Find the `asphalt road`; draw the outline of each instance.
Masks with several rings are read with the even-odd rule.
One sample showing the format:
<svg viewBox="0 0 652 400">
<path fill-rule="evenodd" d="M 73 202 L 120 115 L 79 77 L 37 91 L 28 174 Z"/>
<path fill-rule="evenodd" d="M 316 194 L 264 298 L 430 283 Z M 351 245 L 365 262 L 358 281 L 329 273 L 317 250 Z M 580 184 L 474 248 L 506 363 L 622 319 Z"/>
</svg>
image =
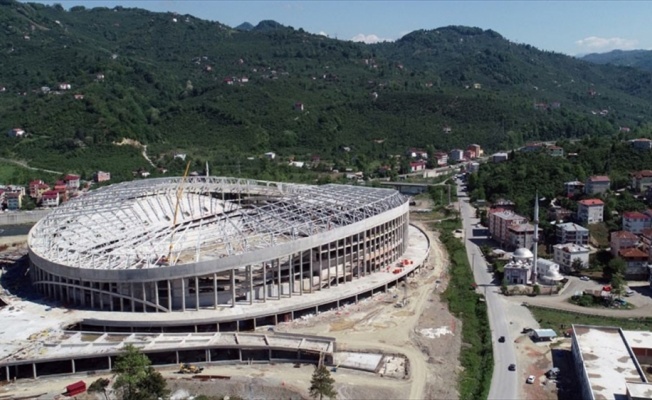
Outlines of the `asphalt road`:
<svg viewBox="0 0 652 400">
<path fill-rule="evenodd" d="M 458 181 L 458 197 L 464 232 L 468 260 L 472 266 L 475 279 L 479 289 L 485 296 L 493 342 L 494 369 L 488 399 L 493 400 L 503 400 L 520 399 L 519 388 L 520 367 L 516 362 L 517 358 L 512 344 L 515 338 L 511 337 L 508 327 L 509 322 L 506 316 L 504 304 L 505 300 L 499 292 L 500 288 L 500 282 L 493 282 L 493 276 L 488 270 L 488 266 L 477 243 L 487 238 L 484 230 L 473 228 L 480 222 L 475 216 L 475 210 L 468 202 L 468 198 Z M 516 364 L 516 371 L 509 371 L 508 366 L 512 363 Z M 497 339 L 501 336 L 505 336 L 505 343 L 499 343 Z"/>
</svg>

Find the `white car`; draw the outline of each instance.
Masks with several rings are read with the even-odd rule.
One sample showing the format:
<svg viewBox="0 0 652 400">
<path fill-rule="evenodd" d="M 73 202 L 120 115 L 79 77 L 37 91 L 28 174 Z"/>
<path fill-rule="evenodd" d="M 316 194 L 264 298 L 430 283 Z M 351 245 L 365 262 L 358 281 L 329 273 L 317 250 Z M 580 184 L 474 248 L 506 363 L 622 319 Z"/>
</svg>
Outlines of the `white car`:
<svg viewBox="0 0 652 400">
<path fill-rule="evenodd" d="M 526 383 L 529 384 L 533 384 L 535 379 L 535 376 L 534 375 L 530 375 L 526 380 Z"/>
<path fill-rule="evenodd" d="M 581 275 L 580 280 L 584 281 L 588 281 L 591 279 L 587 276 L 582 276 Z"/>
</svg>

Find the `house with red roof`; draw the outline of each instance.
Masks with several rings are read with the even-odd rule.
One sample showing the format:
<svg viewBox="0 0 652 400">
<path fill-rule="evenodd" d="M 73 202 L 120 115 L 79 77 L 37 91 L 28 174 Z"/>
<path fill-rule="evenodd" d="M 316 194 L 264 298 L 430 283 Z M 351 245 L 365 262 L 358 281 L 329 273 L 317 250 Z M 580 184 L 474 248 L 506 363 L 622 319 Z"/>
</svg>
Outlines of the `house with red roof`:
<svg viewBox="0 0 652 400">
<path fill-rule="evenodd" d="M 639 193 L 646 192 L 649 187 L 652 187 L 652 170 L 643 170 L 639 171 L 630 173 L 631 185 L 632 189 Z"/>
<path fill-rule="evenodd" d="M 72 174 L 68 174 L 63 179 L 65 183 L 68 190 L 72 190 L 75 191 L 79 189 L 80 185 L 80 176 Z"/>
<path fill-rule="evenodd" d="M 586 194 L 592 195 L 599 194 L 607 192 L 610 188 L 610 178 L 607 176 L 601 175 L 603 176 L 590 176 L 586 181 L 584 190 Z"/>
<path fill-rule="evenodd" d="M 422 171 L 426 169 L 426 161 L 422 160 L 418 160 L 416 161 L 410 162 L 410 172 L 415 172 Z"/>
<path fill-rule="evenodd" d="M 632 212 L 624 212 L 622 218 L 622 222 L 623 230 L 629 232 L 636 234 L 640 234 L 644 229 L 648 228 L 652 228 L 652 216 L 644 213 L 634 211 Z"/>
<path fill-rule="evenodd" d="M 42 208 L 43 207 L 56 207 L 58 206 L 60 202 L 60 198 L 59 191 L 54 190 L 50 190 L 45 192 L 41 195 L 41 200 L 40 200 Z"/>
<path fill-rule="evenodd" d="M 603 222 L 604 204 L 602 200 L 598 199 L 587 199 L 585 200 L 578 201 L 577 219 L 581 222 L 591 224 Z"/>
<path fill-rule="evenodd" d="M 610 234 L 610 244 L 611 252 L 614 257 L 618 256 L 618 255 L 621 250 L 638 247 L 639 243 L 639 238 L 637 235 L 627 231 L 615 231 Z"/>
<path fill-rule="evenodd" d="M 648 254 L 639 248 L 629 248 L 627 249 L 623 249 L 619 251 L 619 257 L 623 259 L 627 265 L 627 268 L 625 274 L 625 279 L 632 280 L 647 280 L 649 275 L 648 268 Z"/>
</svg>

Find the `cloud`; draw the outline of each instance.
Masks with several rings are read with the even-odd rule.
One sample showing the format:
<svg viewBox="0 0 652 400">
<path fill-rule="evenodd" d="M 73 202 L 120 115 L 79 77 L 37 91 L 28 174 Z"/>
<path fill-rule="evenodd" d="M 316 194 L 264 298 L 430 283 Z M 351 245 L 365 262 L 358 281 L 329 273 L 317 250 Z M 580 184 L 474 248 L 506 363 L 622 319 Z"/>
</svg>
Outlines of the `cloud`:
<svg viewBox="0 0 652 400">
<path fill-rule="evenodd" d="M 392 41 L 391 39 L 381 38 L 374 34 L 372 34 L 366 35 L 361 33 L 354 36 L 354 37 L 350 39 L 355 42 L 363 42 L 368 44 L 381 42 L 388 41 Z"/>
<path fill-rule="evenodd" d="M 615 49 L 630 50 L 635 48 L 638 44 L 638 40 L 632 39 L 627 39 L 616 37 L 608 38 L 604 38 L 593 36 L 592 36 L 578 40 L 574 43 L 583 50 L 595 52 L 607 52 Z"/>
<path fill-rule="evenodd" d="M 329 36 L 326 32 L 322 31 L 321 31 L 317 33 L 317 35 L 326 36 L 324 37 L 329 37 Z"/>
</svg>

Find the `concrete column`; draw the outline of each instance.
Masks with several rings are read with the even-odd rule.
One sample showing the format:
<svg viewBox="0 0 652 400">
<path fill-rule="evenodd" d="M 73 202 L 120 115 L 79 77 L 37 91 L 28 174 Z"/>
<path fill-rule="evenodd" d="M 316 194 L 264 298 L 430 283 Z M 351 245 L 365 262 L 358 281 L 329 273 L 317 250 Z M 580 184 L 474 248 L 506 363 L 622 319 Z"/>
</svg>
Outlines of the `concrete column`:
<svg viewBox="0 0 652 400">
<path fill-rule="evenodd" d="M 254 300 L 254 296 L 253 277 L 253 265 L 247 265 L 246 270 L 248 275 L 249 293 L 249 305 L 253 304 Z"/>
<path fill-rule="evenodd" d="M 103 287 L 103 283 L 100 282 L 98 286 L 99 292 L 99 297 L 100 309 L 103 310 L 104 310 L 104 300 Z"/>
<path fill-rule="evenodd" d="M 171 312 L 172 310 L 172 296 L 171 283 L 169 279 L 166 281 L 168 293 L 168 312 Z"/>
<path fill-rule="evenodd" d="M 217 273 L 213 273 L 213 281 L 214 301 L 214 309 L 218 310 L 218 300 L 217 281 Z"/>
<path fill-rule="evenodd" d="M 282 289 L 281 282 L 281 264 L 280 259 L 277 258 L 276 260 L 277 266 L 277 276 L 278 290 L 277 292 L 278 296 L 278 300 L 282 299 L 281 298 L 281 293 Z"/>
<path fill-rule="evenodd" d="M 37 374 L 36 363 L 32 363 L 33 379 L 36 379 L 37 378 Z"/>
<path fill-rule="evenodd" d="M 108 358 L 108 366 L 109 368 L 107 369 L 112 370 L 112 361 L 110 356 L 106 357 Z"/>
<path fill-rule="evenodd" d="M 303 295 L 304 277 L 303 270 L 304 260 L 303 262 L 304 251 L 300 251 L 300 263 L 299 267 L 300 271 L 299 282 L 299 295 Z M 309 253 L 311 256 L 311 251 Z"/>
<path fill-rule="evenodd" d="M 134 289 L 133 282 L 130 282 L 130 297 L 131 311 L 134 312 L 135 312 L 135 308 L 134 293 Z"/>
<path fill-rule="evenodd" d="M 147 312 L 146 307 L 147 309 L 146 303 L 147 299 L 146 294 L 145 282 L 141 282 L 142 288 L 142 294 L 143 308 L 143 312 L 145 313 Z"/>
<path fill-rule="evenodd" d="M 199 280 L 198 276 L 195 276 L 195 292 L 196 306 L 196 310 L 198 311 L 200 307 L 199 300 L 199 292 L 200 294 L 199 285 Z"/>
<path fill-rule="evenodd" d="M 154 281 L 154 295 L 156 307 L 156 311 L 158 314 L 159 310 L 160 303 L 159 296 L 159 281 Z"/>
<path fill-rule="evenodd" d="M 176 364 L 179 364 L 180 363 L 179 358 L 179 354 L 178 349 L 176 352 L 175 350 L 176 360 Z"/>
<path fill-rule="evenodd" d="M 10 382 L 10 367 L 8 366 L 5 367 L 6 372 L 7 382 Z"/>
<path fill-rule="evenodd" d="M 264 262 L 262 263 L 263 275 L 263 302 L 266 302 L 267 298 L 267 294 L 268 288 L 266 273 L 267 268 L 267 264 Z"/>
<path fill-rule="evenodd" d="M 293 253 L 288 256 L 288 279 L 289 297 L 291 298 L 293 294 L 294 290 L 294 266 L 295 260 L 294 253 Z"/>
<path fill-rule="evenodd" d="M 309 264 L 308 262 L 309 268 L 309 272 L 308 276 L 309 280 L 309 293 L 313 293 L 313 278 L 312 280 L 313 272 L 313 248 L 310 249 L 309 260 Z M 321 282 L 321 270 L 319 274 L 320 278 L 320 284 Z"/>
<path fill-rule="evenodd" d="M 233 268 L 229 271 L 231 271 L 231 287 L 232 307 L 235 307 L 236 303 L 236 299 L 235 280 L 235 269 Z"/>
<path fill-rule="evenodd" d="M 186 293 L 185 282 L 185 278 L 181 278 L 181 295 L 182 307 L 182 311 L 185 312 L 186 310 Z"/>
<path fill-rule="evenodd" d="M 210 350 L 208 349 L 206 349 L 206 359 L 209 364 L 211 361 Z"/>
<path fill-rule="evenodd" d="M 76 369 L 75 360 L 73 359 L 71 359 L 71 363 L 72 371 L 73 374 L 76 373 Z"/>
<path fill-rule="evenodd" d="M 91 282 L 90 285 L 92 286 L 89 288 L 90 296 L 90 304 L 91 308 L 95 308 L 94 297 L 94 291 L 96 283 Z"/>
</svg>

